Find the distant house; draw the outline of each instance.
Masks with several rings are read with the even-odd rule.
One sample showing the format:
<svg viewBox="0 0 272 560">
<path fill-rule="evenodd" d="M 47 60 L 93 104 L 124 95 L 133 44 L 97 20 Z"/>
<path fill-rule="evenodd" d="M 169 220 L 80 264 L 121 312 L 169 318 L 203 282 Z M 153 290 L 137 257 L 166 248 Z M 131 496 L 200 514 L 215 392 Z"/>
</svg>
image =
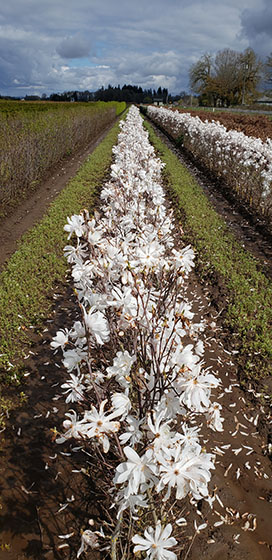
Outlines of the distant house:
<svg viewBox="0 0 272 560">
<path fill-rule="evenodd" d="M 154 98 L 153 100 L 153 104 L 159 106 L 163 106 L 163 98 L 161 98 L 157 97 L 159 98 Z"/>
<path fill-rule="evenodd" d="M 264 105 L 272 105 L 272 97 L 269 97 L 265 95 L 263 97 L 259 98 L 256 102 L 256 103 Z"/>
</svg>

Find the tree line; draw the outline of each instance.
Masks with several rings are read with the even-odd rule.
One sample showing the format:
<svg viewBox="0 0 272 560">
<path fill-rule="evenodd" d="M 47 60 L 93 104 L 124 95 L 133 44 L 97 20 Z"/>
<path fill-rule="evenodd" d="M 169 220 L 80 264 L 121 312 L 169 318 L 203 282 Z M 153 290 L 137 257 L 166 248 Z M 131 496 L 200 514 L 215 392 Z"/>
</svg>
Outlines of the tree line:
<svg viewBox="0 0 272 560">
<path fill-rule="evenodd" d="M 208 53 L 204 54 L 198 61 L 191 66 L 189 73 L 190 87 L 193 92 L 199 95 L 199 103 L 202 105 L 224 106 L 250 104 L 254 102 L 260 95 L 257 88 L 262 80 L 268 82 L 272 83 L 272 52 L 265 63 L 260 60 L 252 48 L 248 48 L 242 53 L 227 48 L 217 52 L 214 56 Z"/>
<path fill-rule="evenodd" d="M 123 87 L 117 86 L 112 86 L 109 84 L 107 88 L 103 87 L 94 92 L 87 91 L 66 91 L 62 93 L 53 93 L 48 97 L 43 93 L 41 100 L 60 101 L 72 101 L 77 102 L 100 101 L 124 101 L 130 103 L 151 103 L 157 99 L 165 103 L 173 99 L 168 93 L 168 89 L 159 87 L 158 89 L 144 89 L 141 87 L 134 85 L 123 85 Z M 26 96 L 25 99 L 30 100 L 34 100 L 41 99 L 37 96 Z"/>
</svg>

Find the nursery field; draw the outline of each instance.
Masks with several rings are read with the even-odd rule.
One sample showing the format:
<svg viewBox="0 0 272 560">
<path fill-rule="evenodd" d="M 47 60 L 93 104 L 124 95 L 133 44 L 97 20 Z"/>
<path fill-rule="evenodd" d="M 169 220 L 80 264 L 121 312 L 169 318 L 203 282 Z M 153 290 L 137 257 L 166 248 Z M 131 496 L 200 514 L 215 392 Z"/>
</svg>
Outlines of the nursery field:
<svg viewBox="0 0 272 560">
<path fill-rule="evenodd" d="M 152 121 L 176 141 L 177 145 L 187 152 L 197 164 L 203 168 L 213 179 L 218 181 L 223 189 L 227 189 L 237 201 L 241 201 L 251 214 L 264 221 L 266 229 L 272 233 L 272 158 L 271 141 L 269 137 L 264 141 L 257 137 L 247 135 L 235 129 L 228 129 L 219 121 L 208 121 L 192 114 L 151 106 L 142 109 Z"/>
<path fill-rule="evenodd" d="M 272 139 L 272 122 L 270 116 L 262 115 L 238 114 L 216 110 L 215 112 L 206 110 L 202 111 L 198 110 L 188 111 L 185 109 L 178 109 L 178 111 L 184 113 L 188 112 L 193 116 L 198 116 L 203 121 L 207 120 L 210 122 L 217 121 L 226 127 L 227 130 L 235 130 L 242 132 L 248 136 L 259 138 L 265 142 L 268 138 Z"/>
<path fill-rule="evenodd" d="M 94 138 L 125 109 L 125 104 L 116 102 L 79 103 L 23 102 L 0 101 L 0 218 L 5 215 L 36 190 L 41 180 L 61 159 L 74 154 L 89 141 Z"/>
<path fill-rule="evenodd" d="M 241 240 L 211 205 L 195 174 L 188 171 L 176 152 L 147 122 L 144 126 L 138 109 L 132 106 L 119 127 L 116 123 L 81 167 L 79 172 L 52 203 L 46 215 L 22 240 L 0 274 L 0 359 L 3 389 L 2 406 L 0 545 L 0 560 L 49 559 L 131 560 L 136 557 L 157 560 L 268 560 L 271 555 L 271 472 L 268 405 L 272 396 L 269 377 L 271 362 L 271 311 L 272 287 L 267 258 L 251 251 L 253 244 L 243 247 Z"/>
</svg>

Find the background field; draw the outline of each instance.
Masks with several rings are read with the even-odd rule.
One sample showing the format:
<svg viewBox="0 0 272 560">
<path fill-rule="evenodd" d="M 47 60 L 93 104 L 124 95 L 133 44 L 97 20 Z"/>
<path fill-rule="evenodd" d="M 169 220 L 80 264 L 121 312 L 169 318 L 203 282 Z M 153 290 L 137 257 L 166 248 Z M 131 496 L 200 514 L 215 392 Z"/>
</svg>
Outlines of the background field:
<svg viewBox="0 0 272 560">
<path fill-rule="evenodd" d="M 114 102 L 80 103 L 39 103 L 0 101 L 0 201 L 1 207 L 0 216 L 4 216 L 8 211 L 22 200 L 32 191 L 36 189 L 39 182 L 52 167 L 64 157 L 75 153 L 79 148 L 95 138 L 125 107 L 125 103 Z"/>
</svg>

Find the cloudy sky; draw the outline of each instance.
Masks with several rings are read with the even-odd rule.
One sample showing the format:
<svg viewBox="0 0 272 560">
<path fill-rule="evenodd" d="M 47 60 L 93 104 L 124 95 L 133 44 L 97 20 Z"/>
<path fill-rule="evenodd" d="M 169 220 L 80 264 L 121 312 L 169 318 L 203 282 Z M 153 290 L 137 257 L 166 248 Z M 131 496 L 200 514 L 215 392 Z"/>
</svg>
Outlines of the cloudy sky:
<svg viewBox="0 0 272 560">
<path fill-rule="evenodd" d="M 176 94 L 183 90 L 188 90 L 188 68 L 206 52 L 212 54 L 224 48 L 230 48 L 241 52 L 250 45 L 264 60 L 272 51 L 272 0 L 69 0 L 2 0 L 0 8 L 0 94 L 20 96 L 27 94 L 38 94 L 69 90 L 87 90 L 94 91 L 103 85 L 134 84 L 144 87 L 167 87 L 171 93 Z"/>
</svg>

